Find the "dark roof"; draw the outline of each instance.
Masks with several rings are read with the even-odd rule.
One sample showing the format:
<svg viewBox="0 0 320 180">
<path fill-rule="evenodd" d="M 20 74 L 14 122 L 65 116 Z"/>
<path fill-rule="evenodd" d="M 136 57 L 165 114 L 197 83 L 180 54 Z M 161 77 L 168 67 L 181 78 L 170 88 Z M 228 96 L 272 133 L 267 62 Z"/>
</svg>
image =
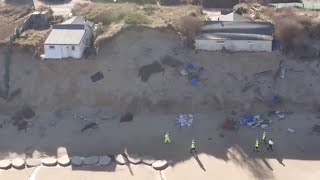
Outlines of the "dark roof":
<svg viewBox="0 0 320 180">
<path fill-rule="evenodd" d="M 273 38 L 273 27 L 271 23 L 267 22 L 253 22 L 247 21 L 249 22 L 241 21 L 206 21 L 203 26 L 201 32 L 198 34 L 197 39 L 221 39 L 244 40 L 272 40 Z"/>
<path fill-rule="evenodd" d="M 55 24 L 54 26 L 53 24 L 53 29 L 85 29 L 85 25 L 81 24 Z"/>
</svg>

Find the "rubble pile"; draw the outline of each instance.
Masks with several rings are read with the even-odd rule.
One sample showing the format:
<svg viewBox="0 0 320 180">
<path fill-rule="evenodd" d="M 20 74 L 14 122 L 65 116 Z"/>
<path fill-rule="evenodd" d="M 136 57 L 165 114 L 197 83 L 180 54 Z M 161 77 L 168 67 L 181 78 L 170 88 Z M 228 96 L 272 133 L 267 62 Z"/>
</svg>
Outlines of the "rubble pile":
<svg viewBox="0 0 320 180">
<path fill-rule="evenodd" d="M 181 114 L 177 117 L 176 122 L 177 124 L 182 127 L 191 127 L 193 122 L 193 115 L 191 114 Z"/>
</svg>

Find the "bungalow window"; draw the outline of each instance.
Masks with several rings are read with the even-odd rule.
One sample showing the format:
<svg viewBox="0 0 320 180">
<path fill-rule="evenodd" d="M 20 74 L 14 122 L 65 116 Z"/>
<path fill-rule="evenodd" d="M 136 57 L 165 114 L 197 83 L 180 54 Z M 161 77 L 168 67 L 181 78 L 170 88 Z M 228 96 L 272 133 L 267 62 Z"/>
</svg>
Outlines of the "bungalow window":
<svg viewBox="0 0 320 180">
<path fill-rule="evenodd" d="M 217 44 L 224 44 L 226 42 L 224 41 L 217 41 Z"/>
<path fill-rule="evenodd" d="M 54 49 L 56 47 L 54 46 L 49 46 L 49 49 Z"/>
<path fill-rule="evenodd" d="M 72 50 L 74 51 L 75 50 L 75 46 L 72 46 Z"/>
</svg>

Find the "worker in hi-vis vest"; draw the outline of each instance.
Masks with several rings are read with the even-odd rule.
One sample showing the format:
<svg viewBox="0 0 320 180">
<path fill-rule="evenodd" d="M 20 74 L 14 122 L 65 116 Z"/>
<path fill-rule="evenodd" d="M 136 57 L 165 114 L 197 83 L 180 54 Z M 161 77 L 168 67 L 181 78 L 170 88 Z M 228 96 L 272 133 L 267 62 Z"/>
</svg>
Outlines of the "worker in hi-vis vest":
<svg viewBox="0 0 320 180">
<path fill-rule="evenodd" d="M 267 150 L 269 150 L 273 151 L 273 145 L 274 143 L 272 139 L 271 138 L 268 142 L 268 146 Z"/>
<path fill-rule="evenodd" d="M 170 143 L 171 143 L 170 136 L 169 132 L 167 131 L 164 136 L 164 142 L 165 144 Z"/>
<path fill-rule="evenodd" d="M 195 140 L 192 140 L 191 146 L 190 153 L 195 152 L 196 154 L 197 150 L 196 152 Z"/>
<path fill-rule="evenodd" d="M 260 139 L 256 138 L 255 147 L 254 151 L 258 152 L 259 150 L 259 140 Z"/>
<path fill-rule="evenodd" d="M 265 142 L 263 143 L 267 144 L 266 133 L 267 132 L 263 132 L 263 134 L 260 142 Z"/>
</svg>

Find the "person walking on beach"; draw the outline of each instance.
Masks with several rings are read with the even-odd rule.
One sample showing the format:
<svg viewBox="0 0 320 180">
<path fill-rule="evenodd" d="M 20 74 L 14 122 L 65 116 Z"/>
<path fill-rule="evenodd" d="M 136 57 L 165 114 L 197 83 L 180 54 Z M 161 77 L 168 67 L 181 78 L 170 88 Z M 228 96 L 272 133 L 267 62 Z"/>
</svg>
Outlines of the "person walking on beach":
<svg viewBox="0 0 320 180">
<path fill-rule="evenodd" d="M 255 143 L 255 147 L 254 151 L 257 152 L 259 152 L 259 139 L 257 138 Z"/>
<path fill-rule="evenodd" d="M 263 132 L 263 134 L 260 142 L 265 142 L 263 143 L 267 144 L 266 133 L 267 132 Z"/>
<path fill-rule="evenodd" d="M 269 150 L 273 151 L 273 145 L 274 143 L 272 139 L 271 138 L 268 142 L 268 145 L 267 150 Z"/>
<path fill-rule="evenodd" d="M 164 136 L 164 142 L 165 144 L 170 143 L 171 143 L 170 136 L 169 132 L 167 131 Z"/>
<path fill-rule="evenodd" d="M 196 154 L 197 151 L 196 150 L 195 141 L 193 139 L 191 145 L 190 153 L 195 152 Z"/>
</svg>

